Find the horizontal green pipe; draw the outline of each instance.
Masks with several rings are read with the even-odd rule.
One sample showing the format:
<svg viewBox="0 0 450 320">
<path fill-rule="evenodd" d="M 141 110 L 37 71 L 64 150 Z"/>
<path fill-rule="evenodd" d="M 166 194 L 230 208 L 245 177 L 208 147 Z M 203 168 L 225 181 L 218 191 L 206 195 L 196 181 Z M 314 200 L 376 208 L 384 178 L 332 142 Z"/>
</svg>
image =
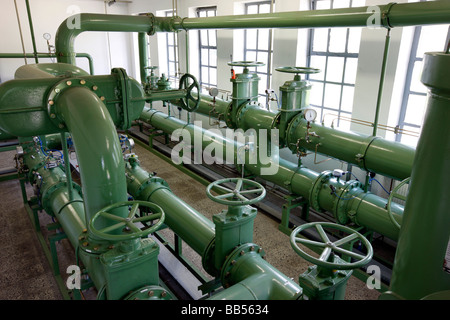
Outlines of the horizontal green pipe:
<svg viewBox="0 0 450 320">
<path fill-rule="evenodd" d="M 15 79 L 27 79 L 48 78 L 66 76 L 69 72 L 73 77 L 80 76 L 90 76 L 87 72 L 82 69 L 70 64 L 60 63 L 40 63 L 38 64 L 30 64 L 22 66 L 17 69 L 15 73 Z"/>
<path fill-rule="evenodd" d="M 205 252 L 207 246 L 215 236 L 213 223 L 205 217 L 172 193 L 169 188 L 164 186 L 161 180 L 157 180 L 153 182 L 149 181 L 152 177 L 138 165 L 132 166 L 127 163 L 126 168 L 128 193 L 137 199 L 156 203 L 165 211 L 165 223 L 193 249 L 193 250 L 201 255 Z"/>
<path fill-rule="evenodd" d="M 287 144 L 291 147 L 297 145 L 297 140 L 299 146 L 311 151 L 315 152 L 317 147 L 317 153 L 339 159 L 347 162 L 366 170 L 377 173 L 400 180 L 402 180 L 410 176 L 414 159 L 415 149 L 401 143 L 374 137 L 359 133 L 343 131 L 311 122 L 309 124 L 311 128 L 307 128 L 308 122 L 302 118 L 297 117 L 299 122 L 296 126 L 294 131 L 288 138 Z M 238 123 L 239 127 L 244 130 L 252 129 L 264 129 L 269 130 L 277 127 L 275 121 L 279 113 L 272 112 L 254 105 L 249 105 L 239 116 L 240 120 L 232 119 L 233 123 Z M 200 107 L 195 111 L 209 116 L 212 97 L 202 94 L 201 95 Z M 216 98 L 216 103 L 223 105 L 226 103 L 221 100 Z M 320 137 L 316 137 L 310 134 L 314 132 Z M 309 141 L 305 140 L 309 132 Z"/>
<path fill-rule="evenodd" d="M 397 227 L 393 225 L 387 213 L 386 206 L 387 200 L 373 194 L 363 193 L 361 189 L 357 196 L 344 196 L 341 204 L 345 213 L 360 225 L 385 235 L 392 239 L 397 239 L 398 233 Z M 261 164 L 252 164 L 246 163 L 245 168 L 245 172 L 249 172 L 277 185 L 287 189 L 291 192 L 311 201 L 311 191 L 316 183 L 317 179 L 321 179 L 319 174 L 311 170 L 297 165 L 283 159 L 272 157 L 264 167 L 273 167 L 275 174 L 262 174 Z M 162 112 L 145 108 L 141 116 L 142 120 L 161 130 L 169 134 L 178 129 L 185 128 L 192 137 L 190 142 L 194 143 L 194 129 L 192 125 L 188 125 L 182 120 L 168 116 Z M 319 190 L 319 194 L 314 199 L 317 197 L 319 205 L 321 209 L 328 210 L 334 214 L 336 210 L 335 205 L 338 200 L 336 195 L 332 193 L 329 186 L 331 185 L 336 188 L 343 188 L 344 184 L 335 178 L 327 178 Z M 201 147 L 206 148 L 212 142 L 224 147 L 229 142 L 224 138 L 217 134 L 214 140 L 206 139 Z M 403 211 L 402 207 L 394 205 L 392 211 L 397 221 L 401 221 Z M 207 130 L 196 128 L 200 134 L 206 133 L 207 137 L 212 135 Z M 239 147 L 234 147 L 235 153 L 234 159 L 237 159 L 236 153 Z"/>
<path fill-rule="evenodd" d="M 373 18 L 372 7 L 364 7 L 288 12 L 283 12 L 262 14 L 240 15 L 218 16 L 203 18 L 186 18 L 174 22 L 174 28 L 187 30 L 198 29 L 217 29 L 264 28 L 312 28 L 335 27 L 367 27 L 369 19 Z M 416 25 L 441 24 L 445 24 L 450 22 L 450 5 L 448 1 L 436 1 L 429 3 L 410 3 L 381 5 L 377 6 L 380 10 L 380 26 L 400 27 Z"/>
<path fill-rule="evenodd" d="M 0 59 L 3 58 L 33 58 L 36 56 L 39 58 L 56 58 L 56 54 L 46 53 L 37 53 L 36 55 L 31 53 L 0 53 Z M 93 59 L 91 55 L 87 53 L 75 53 L 75 57 L 87 58 L 89 65 L 90 74 L 94 76 L 94 68 Z"/>
</svg>

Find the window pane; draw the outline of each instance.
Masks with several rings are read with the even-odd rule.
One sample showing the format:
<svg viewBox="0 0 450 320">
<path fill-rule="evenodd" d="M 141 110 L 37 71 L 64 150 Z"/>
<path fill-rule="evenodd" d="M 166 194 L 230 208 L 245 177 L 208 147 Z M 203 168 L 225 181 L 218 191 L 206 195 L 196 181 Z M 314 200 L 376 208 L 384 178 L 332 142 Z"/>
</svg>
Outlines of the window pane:
<svg viewBox="0 0 450 320">
<path fill-rule="evenodd" d="M 357 68 L 358 63 L 358 59 L 356 58 L 347 58 L 345 70 L 344 82 L 346 83 L 355 84 L 356 80 Z"/>
<path fill-rule="evenodd" d="M 174 47 L 169 47 L 168 50 L 168 58 L 170 61 L 174 61 L 175 60 L 175 56 Z"/>
<path fill-rule="evenodd" d="M 325 84 L 325 93 L 324 106 L 328 108 L 339 109 L 339 108 L 341 85 L 330 84 L 326 83 L 328 84 Z"/>
<path fill-rule="evenodd" d="M 314 29 L 314 32 L 313 51 L 320 52 L 327 52 L 328 34 L 329 30 L 327 29 Z"/>
<path fill-rule="evenodd" d="M 414 64 L 413 73 L 412 73 L 410 90 L 412 91 L 426 93 L 427 91 L 425 86 L 420 82 L 422 71 L 423 65 L 422 61 L 416 61 Z"/>
<path fill-rule="evenodd" d="M 209 50 L 207 49 L 201 49 L 201 64 L 204 65 L 208 65 L 209 63 Z"/>
<path fill-rule="evenodd" d="M 264 4 L 260 5 L 259 9 L 259 13 L 270 13 L 270 4 Z"/>
<path fill-rule="evenodd" d="M 167 44 L 170 45 L 174 45 L 174 35 L 171 33 L 167 33 Z"/>
<path fill-rule="evenodd" d="M 320 1 L 316 1 L 316 8 L 314 9 L 327 9 L 331 8 L 331 1 L 329 0 L 318 0 Z"/>
<path fill-rule="evenodd" d="M 427 97 L 418 95 L 410 94 L 412 95 L 409 95 L 408 101 L 405 118 L 405 122 L 421 126 L 423 121 L 423 117 L 425 112 L 426 106 L 426 101 Z"/>
<path fill-rule="evenodd" d="M 310 92 L 310 96 L 309 98 L 310 104 L 316 105 L 318 106 L 322 106 L 323 88 L 323 83 L 317 82 L 312 82 L 312 87 Z"/>
<path fill-rule="evenodd" d="M 349 35 L 347 52 L 352 53 L 358 53 L 359 51 L 361 35 L 361 28 L 349 28 Z"/>
<path fill-rule="evenodd" d="M 343 72 L 344 62 L 344 58 L 342 57 L 329 57 L 328 60 L 327 69 L 326 80 L 329 81 L 338 82 L 342 82 Z"/>
<path fill-rule="evenodd" d="M 257 14 L 258 12 L 258 6 L 256 5 L 250 5 L 248 6 L 247 7 L 247 14 Z"/>
<path fill-rule="evenodd" d="M 258 31 L 258 49 L 261 50 L 268 50 L 269 46 L 269 29 L 261 29 L 259 30 Z"/>
<path fill-rule="evenodd" d="M 312 68 L 316 68 L 321 70 L 321 72 L 315 74 L 311 74 L 310 76 L 310 80 L 311 79 L 323 80 L 325 71 L 326 58 L 325 56 L 321 56 L 313 55 L 312 57 L 311 55 L 311 60 L 310 65 Z"/>
<path fill-rule="evenodd" d="M 353 0 L 352 3 L 352 7 L 360 7 L 365 6 L 365 0 Z"/>
<path fill-rule="evenodd" d="M 268 53 L 266 52 L 259 51 L 257 56 L 258 62 L 261 62 L 264 63 L 267 67 L 268 63 Z M 261 67 L 257 70 L 259 71 L 263 71 L 264 69 L 265 68 Z"/>
<path fill-rule="evenodd" d="M 247 49 L 256 49 L 257 47 L 257 30 L 251 29 L 247 30 L 246 31 L 246 43 Z"/>
<path fill-rule="evenodd" d="M 199 12 L 199 16 L 202 17 L 206 17 L 207 15 L 206 16 L 206 11 L 202 10 L 200 11 Z"/>
<path fill-rule="evenodd" d="M 352 112 L 353 104 L 354 91 L 354 87 L 348 86 L 343 86 L 341 109 L 341 110 L 349 112 Z"/>
<path fill-rule="evenodd" d="M 346 8 L 350 7 L 350 0 L 340 0 L 339 1 L 335 1 L 333 2 L 333 6 L 334 10 L 336 8 Z"/>
<path fill-rule="evenodd" d="M 208 41 L 209 46 L 214 46 L 215 48 L 216 44 L 216 31 L 214 30 L 208 30 L 208 34 L 209 38 L 208 36 L 209 43 Z"/>
<path fill-rule="evenodd" d="M 425 52 L 436 51 L 443 51 L 445 47 L 445 43 L 446 39 L 449 29 L 449 25 L 438 25 L 434 26 L 430 26 L 422 27 L 421 34 L 418 47 L 416 56 L 422 58 Z"/>
<path fill-rule="evenodd" d="M 209 52 L 209 65 L 212 66 L 217 66 L 217 50 L 213 49 L 210 49 Z"/>
<path fill-rule="evenodd" d="M 209 81 L 209 76 L 208 69 L 210 68 L 206 67 L 201 67 L 202 77 L 202 83 L 208 83 Z"/>
<path fill-rule="evenodd" d="M 256 61 L 256 51 L 246 51 L 246 60 L 249 61 Z"/>
<path fill-rule="evenodd" d="M 331 29 L 330 30 L 330 42 L 329 51 L 338 53 L 345 52 L 345 48 L 347 37 L 347 28 L 333 28 Z"/>
<path fill-rule="evenodd" d="M 414 135 L 407 134 L 403 134 L 402 133 L 400 142 L 410 146 L 416 147 L 419 137 L 415 137 Z M 405 125 L 403 128 L 403 129 L 413 131 L 419 132 L 420 130 L 417 128 Z"/>
<path fill-rule="evenodd" d="M 265 90 L 267 89 L 267 76 L 263 74 L 257 74 L 260 76 L 261 80 L 259 82 L 259 86 L 258 93 L 263 94 L 265 94 Z"/>
<path fill-rule="evenodd" d="M 208 30 L 200 30 L 200 41 L 201 45 L 205 46 L 208 45 Z"/>
<path fill-rule="evenodd" d="M 210 84 L 216 86 L 217 84 L 217 69 L 215 68 L 210 68 Z"/>
</svg>

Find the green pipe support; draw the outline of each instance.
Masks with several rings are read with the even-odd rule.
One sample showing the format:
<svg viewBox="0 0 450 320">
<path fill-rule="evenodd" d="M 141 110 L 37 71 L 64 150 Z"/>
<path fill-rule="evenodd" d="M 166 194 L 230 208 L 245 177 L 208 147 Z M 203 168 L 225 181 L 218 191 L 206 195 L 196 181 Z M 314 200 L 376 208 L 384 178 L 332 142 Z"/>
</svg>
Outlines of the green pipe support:
<svg viewBox="0 0 450 320">
<path fill-rule="evenodd" d="M 437 52 L 425 53 L 421 82 L 429 89 L 427 110 L 421 135 L 419 139 L 411 177 L 410 186 L 405 207 L 403 222 L 401 226 L 395 259 L 390 289 L 395 297 L 399 296 L 405 299 L 421 299 L 437 292 L 449 290 L 450 286 L 450 274 L 444 271 L 443 264 L 450 237 L 450 218 L 449 209 L 450 205 L 448 177 L 450 176 L 450 129 L 448 124 L 450 120 L 450 87 L 448 79 L 448 70 L 450 70 L 450 54 Z M 419 278 L 423 280 L 410 281 Z"/>
<path fill-rule="evenodd" d="M 32 41 L 33 51 L 36 64 L 37 63 L 39 63 L 38 56 L 37 58 L 37 53 L 35 37 L 33 24 L 32 20 L 31 11 L 29 3 L 29 0 L 25 0 L 27 12 L 28 19 L 29 23 L 30 33 Z"/>
<path fill-rule="evenodd" d="M 345 223 L 351 220 L 369 229 L 383 234 L 392 239 L 396 240 L 398 236 L 398 228 L 392 224 L 386 209 L 387 200 L 373 194 L 363 192 L 362 185 L 352 180 L 346 184 L 333 177 L 331 173 L 327 172 L 319 174 L 309 169 L 297 165 L 282 159 L 272 157 L 266 166 L 274 166 L 276 174 L 261 174 L 261 164 L 245 164 L 245 172 L 251 173 L 287 189 L 291 192 L 301 196 L 308 200 L 316 210 L 330 210 L 339 223 Z M 238 159 L 236 154 L 241 147 L 219 135 L 215 135 L 208 130 L 196 128 L 179 119 L 168 116 L 162 112 L 145 108 L 140 119 L 145 122 L 169 134 L 178 129 L 186 129 L 190 136 L 191 143 L 194 143 L 195 135 L 208 137 L 202 141 L 202 149 L 213 143 L 219 148 L 224 148 L 224 154 L 227 145 L 234 145 L 234 162 Z M 403 212 L 403 207 L 394 205 L 392 209 L 395 218 L 401 221 Z M 335 194 L 331 193 L 330 185 L 336 189 Z M 214 136 L 214 139 L 208 138 Z"/>
<path fill-rule="evenodd" d="M 138 39 L 139 59 L 140 73 L 141 83 L 144 84 L 147 80 L 148 75 L 148 71 L 147 67 L 149 67 L 149 55 L 148 50 L 147 37 L 146 33 L 138 33 Z"/>
</svg>

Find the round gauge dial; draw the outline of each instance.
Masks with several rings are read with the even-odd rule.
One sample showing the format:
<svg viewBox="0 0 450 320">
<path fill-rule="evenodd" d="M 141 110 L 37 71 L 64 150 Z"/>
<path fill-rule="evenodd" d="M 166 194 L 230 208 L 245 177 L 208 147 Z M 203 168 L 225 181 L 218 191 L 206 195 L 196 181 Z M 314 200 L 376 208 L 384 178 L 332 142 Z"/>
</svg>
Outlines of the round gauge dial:
<svg viewBox="0 0 450 320">
<path fill-rule="evenodd" d="M 45 40 L 50 40 L 51 38 L 51 37 L 50 33 L 45 33 L 44 32 L 43 37 Z"/>
<path fill-rule="evenodd" d="M 317 112 L 313 109 L 306 109 L 304 113 L 304 118 L 308 121 L 314 121 L 317 115 Z"/>
</svg>

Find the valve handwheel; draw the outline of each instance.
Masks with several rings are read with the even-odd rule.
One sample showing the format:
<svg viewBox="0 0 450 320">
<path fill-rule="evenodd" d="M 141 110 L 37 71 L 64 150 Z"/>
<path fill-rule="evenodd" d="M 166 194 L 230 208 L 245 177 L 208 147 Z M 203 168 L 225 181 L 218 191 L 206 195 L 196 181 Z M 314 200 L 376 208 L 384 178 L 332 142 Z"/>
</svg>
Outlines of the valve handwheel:
<svg viewBox="0 0 450 320">
<path fill-rule="evenodd" d="M 409 177 L 400 182 L 390 193 L 388 199 L 388 201 L 386 207 L 389 217 L 392 223 L 400 230 L 401 226 L 394 217 L 392 213 L 391 204 L 392 206 L 392 201 L 395 197 L 401 200 L 406 201 L 406 196 L 398 193 L 398 190 L 406 184 L 409 184 L 410 180 L 410 177 Z"/>
<path fill-rule="evenodd" d="M 230 66 L 236 66 L 248 68 L 249 67 L 257 67 L 264 66 L 266 65 L 262 62 L 254 61 L 234 61 L 226 63 Z"/>
<path fill-rule="evenodd" d="M 198 82 L 194 76 L 190 74 L 186 73 L 180 78 L 179 85 L 179 90 L 186 90 L 186 96 L 180 100 L 183 109 L 187 110 L 187 111 L 191 112 L 195 111 L 198 107 L 200 103 L 200 87 Z M 196 88 L 197 93 L 193 95 L 192 92 Z M 191 104 L 188 102 L 192 102 Z"/>
<path fill-rule="evenodd" d="M 373 253 L 373 249 L 369 241 L 363 235 L 348 227 L 334 223 L 328 222 L 313 222 L 299 226 L 291 233 L 290 240 L 292 247 L 296 253 L 306 260 L 319 266 L 335 270 L 348 270 L 361 267 L 368 263 L 372 259 Z M 340 247 L 340 246 L 356 239 L 360 240 L 367 250 L 366 254 L 362 255 Z M 302 231 L 309 228 L 315 228 L 319 234 L 322 242 L 305 239 L 297 236 Z M 324 227 L 330 228 L 348 233 L 349 235 L 334 242 L 331 242 L 325 232 Z M 356 261 L 349 263 L 344 262 L 340 263 L 327 261 L 332 253 L 340 253 L 351 257 Z M 312 246 L 324 249 L 318 258 L 312 256 L 299 247 L 298 243 Z"/>
<path fill-rule="evenodd" d="M 277 71 L 286 73 L 303 74 L 313 74 L 321 72 L 321 70 L 319 69 L 307 67 L 280 67 L 275 69 Z"/>
<path fill-rule="evenodd" d="M 208 197 L 212 200 L 221 204 L 232 206 L 236 206 L 247 205 L 253 204 L 261 200 L 265 197 L 266 191 L 264 187 L 260 184 L 252 180 L 240 178 L 228 178 L 224 179 L 218 180 L 208 185 L 206 192 Z M 218 188 L 226 193 L 219 195 L 214 195 L 210 192 L 212 188 Z M 233 190 L 223 185 L 228 183 L 236 184 Z M 244 195 L 250 195 L 251 193 L 257 196 L 251 199 L 245 197 Z"/>
<path fill-rule="evenodd" d="M 165 219 L 165 215 L 163 209 L 159 206 L 151 202 L 145 201 L 123 201 L 111 205 L 104 208 L 95 214 L 92 218 L 89 225 L 91 232 L 98 237 L 105 240 L 116 241 L 123 241 L 130 240 L 146 236 L 158 229 Z M 126 218 L 111 214 L 110 211 L 117 208 L 126 206 L 131 206 L 130 212 Z M 95 227 L 95 223 L 99 217 L 109 220 L 115 221 L 117 223 L 99 230 Z M 158 222 L 147 228 L 142 229 L 135 224 L 146 222 L 154 221 L 159 220 Z M 149 212 L 143 213 L 141 211 L 142 216 L 136 216 L 140 207 L 146 208 Z M 126 228 L 124 227 L 129 227 L 129 231 L 119 234 L 115 234 L 116 230 Z"/>
</svg>

